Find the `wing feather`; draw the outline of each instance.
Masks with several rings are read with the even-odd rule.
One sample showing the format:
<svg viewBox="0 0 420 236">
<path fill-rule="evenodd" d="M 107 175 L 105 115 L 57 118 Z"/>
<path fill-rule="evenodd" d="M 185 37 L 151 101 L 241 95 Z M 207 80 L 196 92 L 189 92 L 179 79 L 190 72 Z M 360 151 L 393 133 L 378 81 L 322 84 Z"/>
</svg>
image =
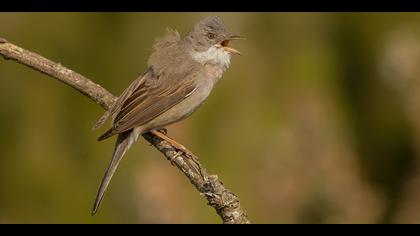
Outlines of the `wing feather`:
<svg viewBox="0 0 420 236">
<path fill-rule="evenodd" d="M 197 89 L 193 79 L 177 78 L 155 78 L 153 73 L 151 72 L 145 74 L 143 79 L 129 92 L 124 93 L 125 97 L 114 109 L 115 115 L 114 113 L 113 125 L 104 138 L 107 138 L 113 135 L 121 133 L 145 124 L 174 106 L 193 93 Z M 158 82 L 159 79 L 165 82 Z"/>
<path fill-rule="evenodd" d="M 118 114 L 121 109 L 122 105 L 123 105 L 125 100 L 132 95 L 133 92 L 137 89 L 140 84 L 142 84 L 145 79 L 147 72 L 141 76 L 131 83 L 129 87 L 126 88 L 123 92 L 116 100 L 112 105 L 109 110 L 105 111 L 103 115 L 101 117 L 95 124 L 93 128 L 94 130 L 99 128 L 107 121 L 109 117 L 113 117 L 112 121 L 113 120 L 114 120 L 116 114 Z"/>
</svg>

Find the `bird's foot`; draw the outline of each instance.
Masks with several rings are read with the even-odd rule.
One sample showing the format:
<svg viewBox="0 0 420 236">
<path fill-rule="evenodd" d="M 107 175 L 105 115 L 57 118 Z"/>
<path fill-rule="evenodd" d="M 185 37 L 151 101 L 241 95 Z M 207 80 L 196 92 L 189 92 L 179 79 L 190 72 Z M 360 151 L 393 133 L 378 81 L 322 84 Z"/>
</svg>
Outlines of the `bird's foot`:
<svg viewBox="0 0 420 236">
<path fill-rule="evenodd" d="M 190 157 L 193 156 L 192 152 L 185 148 L 185 147 L 174 140 L 170 138 L 165 134 L 161 132 L 161 130 L 157 131 L 151 131 L 151 133 L 166 141 L 173 147 L 179 151 L 183 154 Z M 165 130 L 166 132 L 166 129 Z"/>
<path fill-rule="evenodd" d="M 182 155 L 183 153 L 182 151 L 178 151 L 175 155 L 167 159 L 170 161 L 171 165 L 173 165 L 174 167 L 176 159 Z"/>
<path fill-rule="evenodd" d="M 168 133 L 166 128 L 164 128 L 157 130 L 157 131 L 164 134 L 164 135 L 168 135 L 166 134 Z"/>
</svg>

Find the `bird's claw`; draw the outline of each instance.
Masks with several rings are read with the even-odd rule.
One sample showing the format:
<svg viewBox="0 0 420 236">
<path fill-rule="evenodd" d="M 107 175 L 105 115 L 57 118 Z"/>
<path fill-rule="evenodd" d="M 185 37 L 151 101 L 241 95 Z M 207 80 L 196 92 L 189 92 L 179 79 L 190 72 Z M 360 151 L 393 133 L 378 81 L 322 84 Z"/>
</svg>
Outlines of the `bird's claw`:
<svg viewBox="0 0 420 236">
<path fill-rule="evenodd" d="M 168 158 L 171 164 L 171 165 L 175 165 L 175 161 L 176 159 L 177 158 L 183 154 L 183 152 L 182 151 L 178 151 L 175 155 L 169 158 Z"/>
<path fill-rule="evenodd" d="M 185 148 L 185 147 L 181 145 L 177 146 L 173 145 L 171 146 L 177 150 L 177 151 L 174 156 L 170 157 L 169 160 L 170 161 L 172 165 L 174 165 L 176 158 L 180 157 L 182 155 L 186 156 L 185 157 L 194 159 L 195 158 L 192 152 Z"/>
<path fill-rule="evenodd" d="M 188 157 L 194 157 L 194 154 L 190 151 L 186 149 L 184 150 L 183 151 L 184 155 Z"/>
<path fill-rule="evenodd" d="M 192 157 L 193 155 L 193 153 L 185 147 L 183 145 L 179 144 L 177 145 L 172 145 L 173 147 L 183 154 L 188 157 Z"/>
<path fill-rule="evenodd" d="M 167 129 L 165 128 L 164 128 L 157 130 L 157 131 L 164 134 L 165 135 L 167 135 Z"/>
</svg>

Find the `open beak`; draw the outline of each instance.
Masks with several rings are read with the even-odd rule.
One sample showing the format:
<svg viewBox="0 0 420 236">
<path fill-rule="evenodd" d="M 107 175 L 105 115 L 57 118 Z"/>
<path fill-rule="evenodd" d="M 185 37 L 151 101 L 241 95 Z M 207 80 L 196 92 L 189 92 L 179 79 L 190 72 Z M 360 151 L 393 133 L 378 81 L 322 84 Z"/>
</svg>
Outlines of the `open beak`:
<svg viewBox="0 0 420 236">
<path fill-rule="evenodd" d="M 221 46 L 224 47 L 222 48 L 228 52 L 233 53 L 238 55 L 242 55 L 239 51 L 235 49 L 228 46 L 229 42 L 232 40 L 241 39 L 245 39 L 241 37 L 236 35 L 232 35 L 234 36 L 231 36 L 227 39 L 221 42 Z"/>
</svg>

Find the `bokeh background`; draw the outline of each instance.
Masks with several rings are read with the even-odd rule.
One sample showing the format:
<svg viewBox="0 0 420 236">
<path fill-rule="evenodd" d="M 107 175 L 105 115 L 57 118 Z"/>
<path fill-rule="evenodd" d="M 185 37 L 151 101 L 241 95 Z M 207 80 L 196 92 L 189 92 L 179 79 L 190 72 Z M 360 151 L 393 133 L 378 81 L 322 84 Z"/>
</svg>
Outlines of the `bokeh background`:
<svg viewBox="0 0 420 236">
<path fill-rule="evenodd" d="M 420 14 L 412 13 L 215 13 L 221 16 L 232 31 L 248 39 L 231 43 L 245 55 L 233 57 L 231 66 L 204 105 L 189 119 L 168 128 L 169 134 L 197 154 L 210 173 L 218 175 L 226 186 L 238 195 L 252 222 L 257 223 L 420 223 L 420 30 Z M 100 181 L 111 156 L 115 139 L 97 143 L 96 139 L 106 128 L 92 132 L 91 127 L 103 113 L 100 107 L 74 90 L 40 73 L 13 62 L 1 59 L 0 68 L 0 223 L 219 223 L 220 219 L 182 174 L 142 139 L 128 152 L 115 175 L 97 216 L 91 218 L 90 210 Z M 88 77 L 117 95 L 144 71 L 155 38 L 163 35 L 165 27 L 177 28 L 183 36 L 190 30 L 194 23 L 212 13 L 0 13 L 0 36 L 16 44 L 60 63 Z"/>
</svg>

